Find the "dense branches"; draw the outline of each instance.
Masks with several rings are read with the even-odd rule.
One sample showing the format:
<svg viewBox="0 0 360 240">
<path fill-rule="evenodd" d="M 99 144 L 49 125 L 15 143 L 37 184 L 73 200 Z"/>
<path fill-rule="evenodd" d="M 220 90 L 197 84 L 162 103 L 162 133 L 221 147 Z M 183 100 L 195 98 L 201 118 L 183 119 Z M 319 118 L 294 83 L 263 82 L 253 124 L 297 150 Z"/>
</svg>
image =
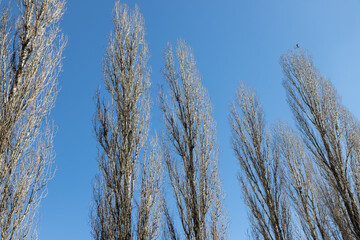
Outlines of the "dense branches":
<svg viewBox="0 0 360 240">
<path fill-rule="evenodd" d="M 149 70 L 147 66 L 148 52 L 145 36 L 144 21 L 137 8 L 133 11 L 129 10 L 127 6 L 116 2 L 113 19 L 114 29 L 110 37 L 109 44 L 107 48 L 104 63 L 104 78 L 106 89 L 111 97 L 111 103 L 105 103 L 97 93 L 96 98 L 96 111 L 94 124 L 96 136 L 100 147 L 99 167 L 100 173 L 94 186 L 94 205 L 92 211 L 92 227 L 94 239 L 156 239 L 158 232 L 160 213 L 159 209 L 160 159 L 156 144 L 151 144 L 149 153 L 144 153 L 143 161 L 139 163 L 141 151 L 147 140 L 149 124 Z M 134 200 L 136 173 L 136 166 L 141 166 L 140 202 L 136 214 L 133 207 Z M 137 226 L 134 230 L 133 217 L 137 219 Z"/>
<path fill-rule="evenodd" d="M 212 116 L 212 107 L 205 89 L 202 85 L 191 48 L 183 42 L 179 41 L 176 52 L 178 67 L 174 58 L 171 46 L 165 51 L 165 58 L 164 77 L 170 89 L 169 98 L 162 96 L 161 103 L 166 129 L 166 138 L 164 146 L 164 156 L 171 184 L 174 192 L 176 204 L 185 238 L 198 240 L 213 239 L 226 239 L 226 220 L 223 208 L 223 199 L 218 172 L 218 162 L 215 123 Z M 167 219 L 169 238 L 177 239 L 178 235 L 176 234 L 173 222 L 165 208 L 165 214 Z"/>
<path fill-rule="evenodd" d="M 239 179 L 242 189 L 245 202 L 248 206 L 251 212 L 251 220 L 253 232 L 253 236 L 257 239 L 291 239 L 292 235 L 290 227 L 290 216 L 288 203 L 283 182 L 281 165 L 278 148 L 274 143 L 271 135 L 266 126 L 263 112 L 259 102 L 253 91 L 242 84 L 237 90 L 236 99 L 231 111 L 231 115 L 230 119 L 232 128 L 232 138 L 233 148 L 242 170 Z"/>
<path fill-rule="evenodd" d="M 14 25 L 10 23 L 10 10 L 5 7 L 1 10 L 0 35 L 0 229 L 1 239 L 24 239 L 33 237 L 38 207 L 41 199 L 45 194 L 44 188 L 53 174 L 52 162 L 54 157 L 52 140 L 53 134 L 53 129 L 47 118 L 53 106 L 57 92 L 56 88 L 57 84 L 56 79 L 61 67 L 61 57 L 65 42 L 59 35 L 60 31 L 58 23 L 63 14 L 64 8 L 64 2 L 60 0 L 23 0 L 18 2 L 19 10 L 19 16 Z"/>
<path fill-rule="evenodd" d="M 295 131 L 283 123 L 279 123 L 275 128 L 275 144 L 279 147 L 281 158 L 288 197 L 292 204 L 297 222 L 294 227 L 297 225 L 300 231 L 296 232 L 298 238 L 313 239 L 337 239 L 338 237 L 336 231 L 327 215 L 326 207 L 324 206 L 321 186 L 321 176 L 310 154 L 302 141 L 297 135 Z"/>
</svg>

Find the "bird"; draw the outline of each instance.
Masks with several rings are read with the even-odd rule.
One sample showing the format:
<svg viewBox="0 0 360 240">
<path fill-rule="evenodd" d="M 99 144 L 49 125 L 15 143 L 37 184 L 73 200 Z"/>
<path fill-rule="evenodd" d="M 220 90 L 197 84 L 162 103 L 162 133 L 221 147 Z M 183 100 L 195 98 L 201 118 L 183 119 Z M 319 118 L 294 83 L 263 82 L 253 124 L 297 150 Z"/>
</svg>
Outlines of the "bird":
<svg viewBox="0 0 360 240">
<path fill-rule="evenodd" d="M 300 48 L 299 44 L 296 44 L 296 48 Z"/>
</svg>

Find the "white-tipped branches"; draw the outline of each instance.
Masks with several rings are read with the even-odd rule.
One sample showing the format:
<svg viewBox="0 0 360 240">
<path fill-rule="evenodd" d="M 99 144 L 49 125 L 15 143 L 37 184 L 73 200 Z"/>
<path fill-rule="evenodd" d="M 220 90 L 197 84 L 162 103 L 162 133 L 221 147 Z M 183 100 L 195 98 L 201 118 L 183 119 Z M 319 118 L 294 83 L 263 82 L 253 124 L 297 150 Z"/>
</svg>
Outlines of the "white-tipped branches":
<svg viewBox="0 0 360 240">
<path fill-rule="evenodd" d="M 18 0 L 19 15 L 14 24 L 12 23 L 9 6 L 3 7 L 0 13 L 0 234 L 0 238 L 5 240 L 16 239 L 30 239 L 36 236 L 37 211 L 41 200 L 45 195 L 47 182 L 54 174 L 52 163 L 54 158 L 53 145 L 53 136 L 54 132 L 52 124 L 48 118 L 57 94 L 57 77 L 61 67 L 62 52 L 65 44 L 64 39 L 60 36 L 59 21 L 64 12 L 64 2 L 60 0 Z"/>
<path fill-rule="evenodd" d="M 164 157 L 171 185 L 173 189 L 177 208 L 182 228 L 182 234 L 177 234 L 176 227 L 165 205 L 165 214 L 167 222 L 167 237 L 171 239 L 179 239 L 180 235 L 188 239 L 204 240 L 209 239 L 226 239 L 227 220 L 223 208 L 223 196 L 218 171 L 218 149 L 216 143 L 216 135 L 215 122 L 212 115 L 212 107 L 206 90 L 203 86 L 196 66 L 194 56 L 190 47 L 180 40 L 176 49 L 177 62 L 174 58 L 171 46 L 166 49 L 164 56 L 165 61 L 164 72 L 164 77 L 170 90 L 169 97 L 161 96 L 161 103 L 166 129 L 166 137 L 164 147 Z"/>
</svg>

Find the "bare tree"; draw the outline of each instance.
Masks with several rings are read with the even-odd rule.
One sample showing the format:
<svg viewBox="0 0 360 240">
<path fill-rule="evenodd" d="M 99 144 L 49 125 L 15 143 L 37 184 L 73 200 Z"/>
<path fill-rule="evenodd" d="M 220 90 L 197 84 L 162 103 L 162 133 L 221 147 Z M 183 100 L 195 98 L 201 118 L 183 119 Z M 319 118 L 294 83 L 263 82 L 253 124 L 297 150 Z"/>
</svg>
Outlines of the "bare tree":
<svg viewBox="0 0 360 240">
<path fill-rule="evenodd" d="M 284 168 L 284 178 L 288 195 L 293 207 L 299 227 L 302 230 L 297 232 L 297 238 L 318 240 L 316 239 L 341 239 L 336 229 L 328 215 L 323 199 L 321 191 L 322 180 L 322 176 L 314 161 L 311 154 L 307 150 L 302 140 L 298 137 L 296 132 L 283 123 L 278 123 L 275 129 L 275 142 L 280 151 Z"/>
<path fill-rule="evenodd" d="M 55 98 L 57 94 L 57 77 L 61 67 L 62 53 L 65 43 L 60 31 L 58 23 L 64 12 L 64 1 L 58 0 L 23 0 L 18 2 L 18 16 L 14 24 L 12 23 L 10 6 L 4 6 L 0 13 L 0 231 L 1 239 L 7 240 L 12 239 L 29 239 L 36 236 L 36 226 L 39 206 L 41 199 L 45 196 L 47 183 L 54 173 L 52 163 L 54 158 L 53 145 L 53 128 L 49 118 L 50 112 L 54 105 Z"/>
<path fill-rule="evenodd" d="M 303 49 L 298 49 L 282 56 L 282 65 L 285 76 L 284 84 L 287 94 L 289 104 L 295 117 L 298 128 L 302 135 L 302 138 L 314 162 L 320 171 L 321 177 L 321 184 L 318 184 L 321 189 L 321 199 L 327 208 L 327 214 L 331 219 L 337 229 L 340 233 L 342 239 L 360 239 L 360 224 L 359 153 L 359 124 L 349 112 L 341 103 L 340 99 L 331 83 L 319 74 L 318 70 L 314 66 L 311 58 Z"/>
<path fill-rule="evenodd" d="M 150 114 L 149 91 L 149 70 L 147 63 L 149 54 L 145 37 L 144 21 L 137 7 L 133 12 L 126 6 L 117 1 L 115 5 L 113 19 L 114 29 L 110 37 L 104 61 L 104 80 L 107 92 L 111 95 L 111 103 L 106 103 L 97 93 L 96 98 L 97 103 L 94 124 L 95 131 L 100 150 L 99 165 L 100 173 L 94 186 L 94 204 L 91 215 L 92 234 L 94 239 L 117 239 L 121 240 L 138 239 L 157 239 L 161 214 L 159 201 L 160 197 L 159 187 L 160 181 L 161 163 L 156 144 L 151 144 L 149 153 L 144 153 L 142 163 L 140 156 L 148 135 Z M 140 202 L 135 211 L 134 204 L 136 189 L 135 181 L 137 177 L 136 166 L 141 166 Z"/>
<path fill-rule="evenodd" d="M 290 213 L 288 199 L 285 190 L 280 156 L 279 150 L 274 141 L 271 133 L 266 125 L 263 111 L 257 98 L 252 90 L 241 84 L 237 91 L 236 98 L 231 110 L 230 120 L 232 129 L 232 137 L 233 149 L 239 161 L 242 170 L 239 179 L 242 189 L 244 199 L 250 210 L 250 218 L 252 226 L 252 231 L 254 239 L 292 239 L 293 235 L 291 228 Z"/>
<path fill-rule="evenodd" d="M 196 67 L 194 56 L 191 49 L 183 41 L 179 41 L 176 52 L 178 67 L 175 62 L 171 45 L 165 52 L 165 59 L 164 76 L 170 90 L 168 98 L 161 96 L 161 106 L 166 127 L 167 140 L 164 140 L 164 156 L 172 188 L 174 192 L 175 200 L 182 227 L 183 236 L 187 239 L 203 240 L 208 239 L 226 239 L 227 220 L 223 208 L 223 197 L 220 180 L 218 174 L 218 149 L 216 143 L 216 135 L 215 122 L 212 116 L 212 107 Z M 168 238 L 179 239 L 175 225 L 165 205 L 165 215 L 167 219 Z"/>
</svg>

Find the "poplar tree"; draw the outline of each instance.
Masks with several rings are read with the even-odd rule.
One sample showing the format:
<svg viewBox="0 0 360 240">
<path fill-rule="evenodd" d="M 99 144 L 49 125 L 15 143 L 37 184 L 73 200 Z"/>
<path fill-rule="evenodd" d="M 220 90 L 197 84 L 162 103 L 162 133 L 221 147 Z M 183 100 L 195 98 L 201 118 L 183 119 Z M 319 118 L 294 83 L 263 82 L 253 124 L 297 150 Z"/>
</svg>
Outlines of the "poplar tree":
<svg viewBox="0 0 360 240">
<path fill-rule="evenodd" d="M 183 41 L 179 41 L 176 50 L 175 60 L 171 45 L 165 52 L 164 77 L 169 88 L 168 96 L 162 95 L 161 104 L 166 130 L 164 141 L 164 158 L 170 181 L 174 194 L 182 229 L 180 234 L 166 206 L 165 213 L 167 224 L 167 237 L 171 239 L 180 239 L 181 235 L 188 239 L 204 240 L 209 239 L 226 239 L 227 221 L 223 206 L 224 197 L 222 192 L 218 169 L 218 149 L 216 141 L 216 128 L 212 113 L 212 106 L 206 90 L 201 82 L 201 78 L 195 63 L 194 55 L 190 47 Z"/>
<path fill-rule="evenodd" d="M 105 88 L 110 97 L 110 102 L 100 97 L 100 93 L 96 93 L 96 112 L 94 120 L 94 128 L 99 147 L 99 157 L 98 162 L 100 172 L 95 180 L 94 189 L 94 199 L 91 214 L 91 221 L 93 239 L 103 240 L 114 239 L 120 240 L 139 239 L 157 239 L 161 215 L 160 196 L 161 159 L 155 139 L 145 148 L 148 138 L 150 115 L 149 81 L 150 73 L 147 63 L 149 56 L 145 35 L 144 20 L 137 7 L 133 11 L 117 0 L 113 13 L 113 28 L 106 51 L 103 67 Z M 137 178 L 141 183 L 136 184 Z M 135 193 L 139 188 L 139 194 Z"/>
<path fill-rule="evenodd" d="M 29 239 L 36 238 L 36 224 L 38 220 L 38 210 L 41 200 L 46 194 L 46 185 L 55 172 L 52 165 L 54 159 L 53 144 L 54 129 L 49 116 L 50 112 L 53 107 L 57 93 L 57 78 L 61 68 L 62 53 L 66 42 L 60 33 L 59 22 L 64 12 L 64 1 L 58 0 L 22 0 L 17 3 L 18 10 L 16 20 L 13 20 L 10 5 L 4 5 L 0 13 L 0 231 L 1 239 L 7 240 L 14 239 Z"/>
</svg>

